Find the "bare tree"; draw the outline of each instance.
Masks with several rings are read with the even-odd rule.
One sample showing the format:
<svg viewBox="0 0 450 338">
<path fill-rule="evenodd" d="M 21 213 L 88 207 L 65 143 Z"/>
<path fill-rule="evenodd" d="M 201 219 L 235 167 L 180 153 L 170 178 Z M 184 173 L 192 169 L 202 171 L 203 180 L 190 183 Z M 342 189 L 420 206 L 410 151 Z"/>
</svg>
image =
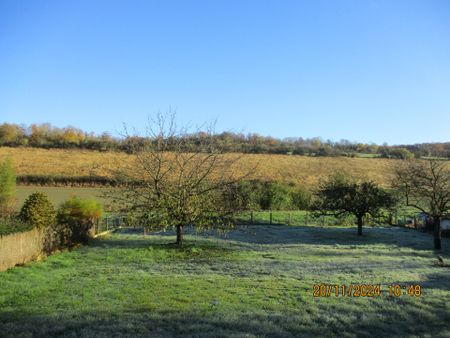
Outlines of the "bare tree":
<svg viewBox="0 0 450 338">
<path fill-rule="evenodd" d="M 121 183 L 121 188 L 114 192 L 115 202 L 120 205 L 123 211 L 129 212 L 136 221 L 145 227 L 157 228 L 176 227 L 176 243 L 180 245 L 183 241 L 183 226 L 190 225 L 200 229 L 229 226 L 233 224 L 234 215 L 238 210 L 233 203 L 227 203 L 226 198 L 231 199 L 229 187 L 245 176 L 236 172 L 235 167 L 241 156 L 233 154 L 222 154 L 217 150 L 214 138 L 214 125 L 204 125 L 193 132 L 184 127 L 180 128 L 176 125 L 174 112 L 167 114 L 157 114 L 154 119 L 150 119 L 145 137 L 133 137 L 126 131 L 127 136 L 135 162 L 121 168 L 116 174 Z"/>
<path fill-rule="evenodd" d="M 417 209 L 433 218 L 434 236 L 434 249 L 441 249 L 441 233 L 440 222 L 442 217 L 450 211 L 450 167 L 447 161 L 433 159 L 429 160 L 415 160 L 401 163 L 396 169 L 396 174 L 393 186 L 401 192 L 405 199 L 406 205 Z"/>
</svg>

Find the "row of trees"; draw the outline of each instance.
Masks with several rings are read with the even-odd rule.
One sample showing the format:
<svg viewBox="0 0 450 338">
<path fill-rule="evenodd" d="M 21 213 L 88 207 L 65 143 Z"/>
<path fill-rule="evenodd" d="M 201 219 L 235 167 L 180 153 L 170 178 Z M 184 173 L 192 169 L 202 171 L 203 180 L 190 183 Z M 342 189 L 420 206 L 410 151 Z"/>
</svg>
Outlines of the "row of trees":
<svg viewBox="0 0 450 338">
<path fill-rule="evenodd" d="M 208 135 L 215 142 L 215 147 L 223 152 L 286 154 L 317 156 L 354 156 L 359 153 L 370 154 L 377 156 L 388 158 L 409 159 L 414 157 L 435 156 L 450 158 L 450 143 L 434 143 L 396 146 L 356 143 L 345 140 L 337 142 L 315 138 L 306 139 L 302 138 L 293 138 L 277 139 L 272 137 L 253 134 L 224 132 Z M 0 146 L 8 146 L 12 147 L 25 146 L 51 148 L 78 148 L 102 151 L 116 150 L 131 153 L 138 146 L 145 148 L 150 143 L 157 141 L 147 135 L 143 137 L 127 135 L 122 138 L 116 138 L 106 133 L 99 135 L 88 133 L 74 127 L 56 128 L 48 124 L 34 124 L 30 126 L 23 126 L 5 123 L 0 126 Z M 184 133 L 182 137 L 187 139 L 184 143 L 189 146 L 188 151 L 196 151 L 202 144 L 202 139 L 209 131 L 199 131 L 188 133 Z M 179 136 L 174 134 L 173 139 L 166 143 L 168 147 L 176 148 L 179 140 L 174 139 Z"/>
<path fill-rule="evenodd" d="M 56 128 L 47 123 L 45 124 L 34 124 L 28 126 L 4 123 L 0 125 L 0 146 L 18 147 L 25 146 L 47 148 L 79 148 L 103 151 L 112 150 L 119 150 L 120 141 L 105 133 L 101 135 L 96 135 L 93 133 L 87 133 L 77 128 L 72 127 L 62 128 Z"/>
<path fill-rule="evenodd" d="M 322 182 L 314 194 L 314 198 L 311 205 L 311 196 L 302 191 L 289 191 L 285 186 L 274 183 L 267 183 L 260 185 L 244 180 L 250 172 L 235 176 L 233 168 L 243 158 L 238 155 L 225 157 L 221 155 L 222 149 L 218 149 L 212 127 L 202 135 L 201 142 L 192 147 L 193 140 L 186 136 L 186 129 L 176 127 L 174 116 L 159 115 L 148 128 L 148 138 L 156 141 L 143 144 L 137 139 L 130 152 L 135 155 L 135 162 L 126 167 L 119 168 L 116 174 L 123 184 L 120 189 L 112 189 L 109 196 L 115 196 L 115 202 L 122 212 L 130 212 L 141 225 L 152 227 L 164 227 L 175 226 L 177 234 L 177 245 L 183 242 L 183 226 L 192 225 L 198 228 L 223 227 L 232 225 L 235 214 L 245 210 L 281 208 L 288 203 L 299 208 L 309 207 L 318 214 L 331 214 L 338 217 L 353 215 L 358 226 L 358 234 L 362 235 L 363 219 L 368 214 L 375 216 L 384 211 L 392 211 L 401 201 L 406 201 L 406 205 L 422 211 L 434 219 L 435 248 L 440 249 L 441 243 L 440 219 L 450 210 L 450 178 L 448 162 L 436 160 L 418 160 L 401 162 L 396 171 L 396 178 L 389 191 L 370 181 L 356 181 L 340 174 L 334 175 Z"/>
<path fill-rule="evenodd" d="M 358 235 L 362 234 L 364 216 L 368 214 L 376 216 L 384 210 L 391 211 L 401 203 L 417 210 L 428 216 L 433 221 L 434 249 L 441 249 L 441 218 L 450 216 L 450 169 L 447 161 L 432 160 L 423 161 L 411 161 L 399 164 L 395 171 L 395 177 L 392 183 L 392 190 L 388 191 L 369 181 L 355 182 L 341 175 L 332 176 L 322 184 L 316 192 L 317 199 L 312 209 L 322 214 L 330 213 L 336 216 L 349 215 L 355 216 L 358 227 Z"/>
</svg>

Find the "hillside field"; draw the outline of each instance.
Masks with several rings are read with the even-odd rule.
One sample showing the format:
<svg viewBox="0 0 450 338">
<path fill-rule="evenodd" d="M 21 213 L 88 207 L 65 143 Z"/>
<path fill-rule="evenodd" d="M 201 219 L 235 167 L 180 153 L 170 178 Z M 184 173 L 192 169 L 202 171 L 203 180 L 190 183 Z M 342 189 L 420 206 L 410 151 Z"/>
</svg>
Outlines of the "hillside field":
<svg viewBox="0 0 450 338">
<path fill-rule="evenodd" d="M 17 197 L 15 205 L 17 210 L 21 207 L 28 196 L 33 193 L 38 192 L 44 193 L 49 199 L 52 204 L 57 207 L 63 202 L 74 196 L 85 199 L 90 199 L 92 198 L 97 200 L 103 204 L 107 204 L 109 202 L 103 198 L 103 193 L 106 188 L 83 187 L 58 187 L 36 186 L 17 186 Z"/>
<path fill-rule="evenodd" d="M 356 177 L 366 177 L 384 185 L 388 184 L 392 176 L 393 167 L 398 160 L 370 158 L 324 157 L 314 157 L 286 155 L 244 154 L 236 170 L 247 172 L 256 166 L 256 168 L 248 178 L 252 179 L 271 180 L 285 182 L 290 182 L 308 187 L 314 187 L 321 178 L 332 173 L 337 170 L 344 170 Z M 46 149 L 34 148 L 18 148 L 0 147 L 0 161 L 10 157 L 18 175 L 50 175 L 83 176 L 96 175 L 109 177 L 113 169 L 125 163 L 131 163 L 133 157 L 124 153 L 75 150 Z"/>
<path fill-rule="evenodd" d="M 0 336 L 5 337 L 112 337 L 126 336 L 189 337 L 375 337 L 450 337 L 450 268 L 437 266 L 435 253 L 430 249 L 431 235 L 407 229 L 376 227 L 366 230 L 364 236 L 358 238 L 354 227 L 297 227 L 256 225 L 236 228 L 224 237 L 211 233 L 202 235 L 188 234 L 183 249 L 173 247 L 174 234 L 161 232 L 145 236 L 139 231 L 127 230 L 94 240 L 90 245 L 52 255 L 44 261 L 32 263 L 0 273 Z M 313 298 L 314 284 L 381 284 L 382 294 L 374 297 L 329 296 Z M 450 240 L 444 239 L 442 255 L 446 261 L 450 260 Z M 390 295 L 388 287 L 397 283 L 404 288 L 399 296 Z M 409 295 L 406 288 L 411 285 L 421 285 L 421 296 Z"/>
</svg>

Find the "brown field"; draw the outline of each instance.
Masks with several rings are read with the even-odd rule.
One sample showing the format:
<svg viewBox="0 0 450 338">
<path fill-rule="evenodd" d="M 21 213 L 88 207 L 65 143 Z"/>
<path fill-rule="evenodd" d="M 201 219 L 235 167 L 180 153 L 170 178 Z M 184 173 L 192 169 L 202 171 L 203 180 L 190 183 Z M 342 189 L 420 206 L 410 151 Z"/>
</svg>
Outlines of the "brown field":
<svg viewBox="0 0 450 338">
<path fill-rule="evenodd" d="M 248 178 L 289 182 L 311 187 L 317 184 L 318 180 L 338 170 L 343 170 L 356 177 L 363 177 L 371 179 L 386 186 L 392 176 L 392 171 L 396 160 L 372 158 L 320 157 L 314 157 L 283 155 L 245 154 L 236 169 L 245 172 L 256 166 L 256 168 Z M 17 175 L 33 174 L 38 175 L 60 175 L 75 176 L 94 175 L 107 176 L 111 175 L 111 170 L 121 164 L 133 162 L 133 156 L 124 153 L 112 152 L 102 152 L 82 150 L 71 150 L 28 148 L 18 148 L 0 147 L 0 162 L 8 157 L 12 159 Z"/>
</svg>

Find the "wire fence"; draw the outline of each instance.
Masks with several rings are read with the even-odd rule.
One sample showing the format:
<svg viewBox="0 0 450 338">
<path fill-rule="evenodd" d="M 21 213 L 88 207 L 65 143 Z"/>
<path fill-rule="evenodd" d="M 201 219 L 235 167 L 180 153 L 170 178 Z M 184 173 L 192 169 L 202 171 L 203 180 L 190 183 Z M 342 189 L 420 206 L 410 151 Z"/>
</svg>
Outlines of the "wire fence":
<svg viewBox="0 0 450 338">
<path fill-rule="evenodd" d="M 98 220 L 94 227 L 94 232 L 95 234 L 99 234 L 107 231 L 111 231 L 117 229 L 121 227 L 128 227 L 130 226 L 127 221 L 127 216 L 121 215 L 107 215 Z"/>
<path fill-rule="evenodd" d="M 353 225 L 355 222 L 355 218 L 351 216 L 343 217 L 338 217 L 327 215 L 319 215 L 306 211 L 251 211 L 249 212 L 241 213 L 237 218 L 238 223 L 249 224 L 262 224 L 304 226 L 315 226 Z M 368 215 L 364 216 L 364 225 L 391 225 L 412 227 L 417 228 L 425 224 L 424 222 L 414 215 L 406 214 L 390 214 L 376 217 Z"/>
<path fill-rule="evenodd" d="M 339 217 L 322 215 L 318 216 L 308 211 L 249 211 L 240 213 L 236 218 L 236 224 L 253 225 L 277 225 L 300 226 L 326 226 L 349 225 L 354 225 L 355 221 L 354 217 Z M 425 221 L 416 215 L 406 214 L 387 214 L 387 215 L 376 217 L 365 215 L 364 222 L 365 226 L 386 225 L 401 226 L 419 229 L 425 226 Z M 96 234 L 121 228 L 136 228 L 135 224 L 131 223 L 126 215 L 116 215 L 108 214 L 98 221 L 94 230 Z"/>
</svg>

